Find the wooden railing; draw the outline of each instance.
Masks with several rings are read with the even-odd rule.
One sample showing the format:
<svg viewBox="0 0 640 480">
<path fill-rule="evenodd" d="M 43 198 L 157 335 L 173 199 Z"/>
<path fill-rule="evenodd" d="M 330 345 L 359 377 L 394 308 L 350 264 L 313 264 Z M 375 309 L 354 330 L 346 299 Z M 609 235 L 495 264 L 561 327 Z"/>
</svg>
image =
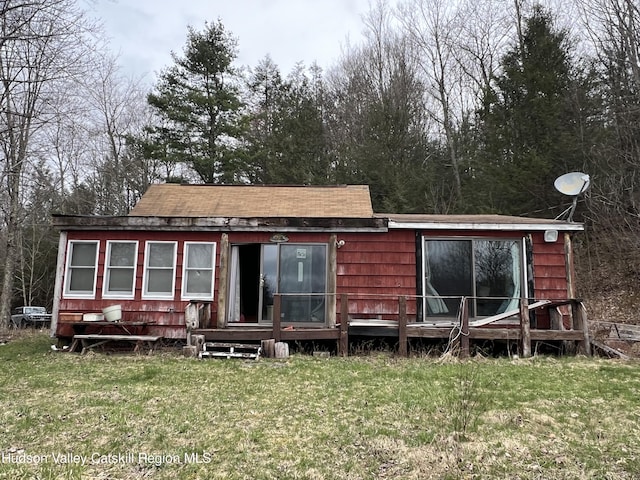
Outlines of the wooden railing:
<svg viewBox="0 0 640 480">
<path fill-rule="evenodd" d="M 490 317 L 470 318 L 475 297 L 461 297 L 457 316 L 441 323 L 434 317 L 427 317 L 420 322 L 416 322 L 416 307 L 423 301 L 421 296 L 401 296 L 385 295 L 380 302 L 384 311 L 372 318 L 374 314 L 369 308 L 367 315 L 358 311 L 358 301 L 362 300 L 362 294 L 325 294 L 329 321 L 322 324 L 312 325 L 307 321 L 282 323 L 282 295 L 274 295 L 272 324 L 251 327 L 216 329 L 214 335 L 230 340 L 272 338 L 277 342 L 291 340 L 336 340 L 339 354 L 347 356 L 349 345 L 349 335 L 355 332 L 369 331 L 365 335 L 377 335 L 381 333 L 398 338 L 398 354 L 405 357 L 408 352 L 408 342 L 409 338 L 454 339 L 462 357 L 470 356 L 471 340 L 503 340 L 519 342 L 521 356 L 526 357 L 532 356 L 532 342 L 561 341 L 568 352 L 574 350 L 587 355 L 591 353 L 586 311 L 581 301 L 576 299 L 530 302 L 526 299 L 519 299 L 518 308 Z M 537 309 L 547 309 L 551 320 L 550 328 L 531 328 L 530 312 Z M 562 307 L 569 308 L 564 317 L 558 310 Z M 507 325 L 496 323 L 508 319 L 515 319 Z"/>
</svg>

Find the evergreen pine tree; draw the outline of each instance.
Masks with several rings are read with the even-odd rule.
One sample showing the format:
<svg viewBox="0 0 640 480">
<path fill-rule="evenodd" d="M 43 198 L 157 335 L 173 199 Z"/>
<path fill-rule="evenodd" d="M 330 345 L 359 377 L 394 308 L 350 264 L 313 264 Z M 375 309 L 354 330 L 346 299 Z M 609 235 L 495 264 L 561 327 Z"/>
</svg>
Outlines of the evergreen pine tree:
<svg viewBox="0 0 640 480">
<path fill-rule="evenodd" d="M 232 64 L 236 56 L 236 40 L 229 35 L 220 21 L 205 25 L 204 31 L 199 32 L 190 27 L 183 56 L 173 55 L 174 65 L 162 72 L 153 92 L 147 98 L 161 121 L 151 128 L 152 138 L 148 151 L 166 161 L 183 162 L 190 165 L 204 183 L 231 183 L 243 181 L 243 166 L 238 164 L 237 156 L 234 152 L 241 129 L 240 112 L 242 105 L 239 95 L 238 81 L 239 76 Z"/>
<path fill-rule="evenodd" d="M 579 88 L 576 75 L 570 60 L 570 47 L 566 32 L 555 29 L 551 15 L 540 6 L 536 6 L 527 20 L 520 39 L 502 59 L 502 74 L 494 78 L 494 87 L 485 92 L 483 108 L 480 114 L 480 129 L 481 147 L 480 161 L 475 172 L 476 180 L 474 189 L 478 194 L 478 207 L 482 210 L 489 210 L 499 213 L 538 216 L 549 216 L 562 200 L 553 187 L 553 181 L 558 175 L 580 167 L 583 163 L 577 126 L 579 119 L 573 105 L 574 92 Z"/>
</svg>

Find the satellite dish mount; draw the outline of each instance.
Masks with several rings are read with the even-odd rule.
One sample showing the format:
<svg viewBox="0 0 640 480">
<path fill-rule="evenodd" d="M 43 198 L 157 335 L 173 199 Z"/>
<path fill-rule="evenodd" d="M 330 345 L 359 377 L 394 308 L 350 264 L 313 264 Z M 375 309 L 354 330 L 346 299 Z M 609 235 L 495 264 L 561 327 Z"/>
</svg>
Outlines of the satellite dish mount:
<svg viewBox="0 0 640 480">
<path fill-rule="evenodd" d="M 556 219 L 561 219 L 566 216 L 567 221 L 572 222 L 574 213 L 577 205 L 578 196 L 588 189 L 590 182 L 590 176 L 581 172 L 571 172 L 560 176 L 555 180 L 554 185 L 559 192 L 565 195 L 573 197 L 573 200 L 571 206 L 562 212 Z"/>
</svg>

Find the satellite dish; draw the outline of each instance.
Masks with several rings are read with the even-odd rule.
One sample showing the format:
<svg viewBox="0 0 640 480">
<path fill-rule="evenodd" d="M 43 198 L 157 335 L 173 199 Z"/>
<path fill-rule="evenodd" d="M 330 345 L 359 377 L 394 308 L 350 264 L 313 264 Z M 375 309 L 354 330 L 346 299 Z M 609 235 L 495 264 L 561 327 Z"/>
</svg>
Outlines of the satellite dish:
<svg viewBox="0 0 640 480">
<path fill-rule="evenodd" d="M 569 196 L 575 196 L 587 190 L 590 184 L 590 179 L 589 175 L 579 172 L 571 172 L 560 176 L 555 180 L 554 185 L 559 192 Z"/>
<path fill-rule="evenodd" d="M 573 201 L 571 206 L 560 214 L 556 219 L 559 219 L 567 214 L 567 221 L 571 222 L 577 203 L 577 199 L 580 194 L 587 190 L 590 184 L 590 176 L 581 172 L 571 172 L 562 175 L 555 180 L 554 185 L 559 192 L 565 195 L 573 197 Z"/>
</svg>

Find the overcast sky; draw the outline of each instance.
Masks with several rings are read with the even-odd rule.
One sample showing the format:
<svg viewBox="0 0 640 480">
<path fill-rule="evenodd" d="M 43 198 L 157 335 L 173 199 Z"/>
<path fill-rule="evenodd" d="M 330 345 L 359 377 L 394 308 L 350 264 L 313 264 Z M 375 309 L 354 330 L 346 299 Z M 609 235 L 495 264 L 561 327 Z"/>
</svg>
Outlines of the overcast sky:
<svg viewBox="0 0 640 480">
<path fill-rule="evenodd" d="M 137 76 L 145 75 L 149 82 L 155 81 L 155 73 L 172 64 L 169 52 L 181 53 L 186 40 L 187 26 L 191 25 L 197 30 L 202 30 L 205 21 L 215 21 L 220 18 L 224 26 L 238 41 L 238 54 L 237 65 L 254 67 L 269 53 L 285 77 L 290 72 L 297 61 L 310 65 L 315 61 L 325 70 L 336 62 L 348 39 L 353 43 L 359 43 L 363 29 L 362 15 L 369 10 L 369 0 L 97 0 L 90 8 L 91 13 L 102 20 L 114 53 L 119 54 L 120 63 L 127 72 Z"/>
</svg>

